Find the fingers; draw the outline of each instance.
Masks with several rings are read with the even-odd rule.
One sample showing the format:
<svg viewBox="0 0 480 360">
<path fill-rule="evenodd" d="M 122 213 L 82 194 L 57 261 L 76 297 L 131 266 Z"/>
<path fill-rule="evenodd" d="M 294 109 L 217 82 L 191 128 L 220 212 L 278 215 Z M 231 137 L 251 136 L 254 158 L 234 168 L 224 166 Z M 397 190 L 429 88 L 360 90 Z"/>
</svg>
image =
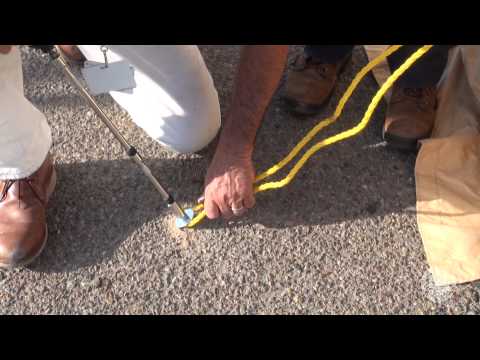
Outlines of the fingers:
<svg viewBox="0 0 480 360">
<path fill-rule="evenodd" d="M 255 201 L 253 196 L 249 197 L 247 196 L 248 207 L 242 199 L 242 195 L 237 193 L 229 196 L 221 193 L 222 192 L 214 192 L 207 188 L 206 195 L 197 200 L 204 203 L 204 208 L 208 218 L 211 219 L 215 219 L 221 216 L 228 220 L 235 216 L 241 216 L 250 208 L 254 206 Z"/>
<path fill-rule="evenodd" d="M 200 198 L 199 201 L 204 200 L 204 206 L 208 219 L 215 219 L 221 216 L 228 220 L 234 216 L 238 217 L 243 215 L 250 209 L 254 207 L 255 203 L 255 198 L 252 183 L 249 179 L 244 181 L 236 183 L 236 186 L 225 186 L 232 183 L 232 181 L 224 182 L 213 181 L 206 187 L 204 197 Z"/>
<path fill-rule="evenodd" d="M 244 201 L 242 200 L 237 201 L 233 202 L 231 208 L 234 216 L 242 216 L 247 210 L 247 209 L 244 205 Z"/>
<path fill-rule="evenodd" d="M 215 202 L 211 199 L 206 199 L 204 203 L 204 207 L 207 217 L 212 220 L 218 218 L 220 215 L 220 211 L 218 207 Z"/>
<path fill-rule="evenodd" d="M 255 196 L 253 191 L 246 195 L 243 201 L 243 203 L 247 209 L 252 209 L 255 205 Z"/>
<path fill-rule="evenodd" d="M 215 219 L 222 216 L 226 219 L 233 217 L 233 213 L 231 208 L 226 200 L 226 196 L 222 196 L 222 192 L 218 193 L 212 192 L 210 188 L 206 190 L 205 195 L 204 206 L 206 214 L 209 219 Z"/>
<path fill-rule="evenodd" d="M 204 206 L 208 219 L 215 219 L 221 216 L 228 220 L 232 218 L 233 216 L 238 217 L 243 215 L 250 209 L 254 207 L 255 203 L 255 199 L 253 195 L 246 196 L 246 200 L 242 200 L 237 197 L 238 200 L 229 201 L 225 198 L 219 199 L 213 196 L 206 196 L 204 202 Z"/>
<path fill-rule="evenodd" d="M 222 200 L 217 202 L 217 205 L 219 208 L 223 217 L 227 220 L 232 218 L 233 216 L 233 212 L 231 207 L 229 203 L 226 198 L 225 196 Z"/>
<path fill-rule="evenodd" d="M 227 220 L 233 217 L 233 213 L 232 209 L 228 206 L 226 204 L 224 201 L 220 201 L 216 202 L 216 201 L 207 197 L 204 204 L 204 208 L 207 216 L 211 220 L 219 218 L 221 214 Z"/>
<path fill-rule="evenodd" d="M 204 198 L 204 205 L 207 217 L 210 219 L 215 219 L 222 216 L 226 219 L 230 219 L 234 216 L 242 216 L 246 211 L 254 206 L 255 202 L 253 191 L 253 184 L 255 176 L 254 169 L 250 160 L 238 159 L 226 159 L 221 158 L 212 162 L 206 176 Z"/>
</svg>

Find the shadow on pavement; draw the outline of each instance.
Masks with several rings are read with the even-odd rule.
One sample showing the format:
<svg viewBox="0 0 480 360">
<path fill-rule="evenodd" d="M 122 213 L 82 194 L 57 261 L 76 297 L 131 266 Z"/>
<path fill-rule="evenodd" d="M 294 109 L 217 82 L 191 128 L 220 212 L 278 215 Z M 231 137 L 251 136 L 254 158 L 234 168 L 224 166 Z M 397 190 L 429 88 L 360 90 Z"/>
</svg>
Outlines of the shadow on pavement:
<svg viewBox="0 0 480 360">
<path fill-rule="evenodd" d="M 30 266 L 30 270 L 40 272 L 67 272 L 109 260 L 117 248 L 134 232 L 148 222 L 167 215 L 168 210 L 159 195 L 138 167 L 129 160 L 104 160 L 70 164 L 56 164 L 58 178 L 57 187 L 49 205 L 48 217 L 49 239 L 43 254 Z M 204 169 L 205 160 L 199 158 L 194 160 L 146 160 L 147 164 L 165 187 L 176 196 L 180 203 L 190 202 L 190 196 L 202 190 L 203 176 L 195 169 Z"/>
<path fill-rule="evenodd" d="M 203 222 L 197 230 L 231 228 L 260 224 L 269 229 L 282 229 L 305 225 L 330 225 L 365 218 L 377 218 L 389 214 L 403 212 L 415 205 L 414 166 L 414 156 L 394 152 L 380 145 L 381 121 L 385 108 L 377 111 L 368 129 L 359 136 L 321 151 L 311 159 L 293 182 L 284 189 L 258 194 L 256 208 L 243 218 L 236 221 L 227 222 L 222 220 Z M 166 216 L 168 210 L 151 185 L 136 166 L 129 159 L 108 161 L 98 160 L 81 163 L 57 165 L 59 183 L 49 208 L 48 219 L 50 237 L 46 249 L 40 258 L 31 266 L 31 270 L 41 272 L 66 272 L 108 261 L 120 245 L 139 228 L 150 221 Z M 299 121 L 286 113 L 278 101 L 274 100 L 257 139 L 255 162 L 257 171 L 264 170 L 282 157 L 316 123 L 311 121 Z M 211 145 L 202 156 L 147 160 L 153 171 L 182 205 L 193 205 L 203 189 L 203 179 L 214 149 Z M 323 138 L 357 124 L 377 88 L 372 79 L 368 79 L 353 98 L 338 126 L 334 126 L 319 137 Z M 315 118 L 319 119 L 330 114 L 348 82 L 348 76 L 324 113 Z M 58 99 L 35 99 L 40 104 Z M 107 97 L 103 100 L 108 104 L 111 100 Z M 77 99 L 72 96 L 72 102 L 76 103 Z"/>
<path fill-rule="evenodd" d="M 108 261 L 119 246 L 138 229 L 150 221 L 166 216 L 168 211 L 158 194 L 136 166 L 126 159 L 57 165 L 59 182 L 48 212 L 49 241 L 43 255 L 31 266 L 31 270 L 41 272 L 66 272 Z M 301 225 L 327 225 L 401 212 L 415 204 L 415 189 L 411 182 L 413 157 L 394 153 L 384 148 L 352 151 L 339 148 L 315 157 L 293 183 L 284 189 L 258 194 L 256 208 L 245 217 L 233 222 L 205 220 L 196 230 L 230 228 L 260 224 L 271 229 L 289 228 Z M 148 165 L 182 205 L 191 205 L 203 189 L 203 176 L 210 160 L 206 157 L 193 159 L 163 160 L 147 160 Z M 392 164 L 388 160 L 393 156 L 398 160 Z"/>
<path fill-rule="evenodd" d="M 413 168 L 414 156 L 395 153 L 385 148 L 361 151 L 354 154 L 339 154 L 338 156 L 318 155 L 316 159 L 311 161 L 290 185 L 282 189 L 257 194 L 257 203 L 255 208 L 242 219 L 230 222 L 205 220 L 198 228 L 221 228 L 226 226 L 237 227 L 249 224 L 260 224 L 269 229 L 280 229 L 304 225 L 332 225 L 364 218 L 381 217 L 389 214 L 414 211 L 416 201 Z M 389 164 L 389 155 L 398 158 L 393 164 Z"/>
</svg>

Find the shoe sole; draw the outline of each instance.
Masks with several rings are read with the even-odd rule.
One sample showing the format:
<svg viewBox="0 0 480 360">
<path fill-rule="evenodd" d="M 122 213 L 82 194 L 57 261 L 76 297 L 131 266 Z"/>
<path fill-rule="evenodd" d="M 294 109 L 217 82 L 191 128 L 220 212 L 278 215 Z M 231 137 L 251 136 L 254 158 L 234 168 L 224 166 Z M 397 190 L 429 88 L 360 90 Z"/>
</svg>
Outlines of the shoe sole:
<svg viewBox="0 0 480 360">
<path fill-rule="evenodd" d="M 79 47 L 76 47 L 76 51 L 78 51 L 79 57 L 75 59 L 75 55 L 69 54 L 66 52 L 60 47 L 59 48 L 61 53 L 67 60 L 73 64 L 83 65 L 87 59 L 85 57 L 78 48 Z"/>
<path fill-rule="evenodd" d="M 312 116 L 317 114 L 321 112 L 326 106 L 330 100 L 332 96 L 334 91 L 332 89 L 332 92 L 324 102 L 320 105 L 310 105 L 303 103 L 297 101 L 287 97 L 283 97 L 283 100 L 286 105 L 286 109 L 291 113 L 297 116 Z"/>
<path fill-rule="evenodd" d="M 397 136 L 390 133 L 385 132 L 384 127 L 382 130 L 382 137 L 389 147 L 396 150 L 407 152 L 415 152 L 419 150 L 420 146 L 419 141 L 423 139 L 408 139 Z"/>
<path fill-rule="evenodd" d="M 35 254 L 35 255 L 31 257 L 17 263 L 15 265 L 0 263 L 0 268 L 10 270 L 16 268 L 26 267 L 36 260 L 43 251 L 46 245 L 48 238 L 48 225 L 46 224 L 45 230 L 45 234 L 43 242 L 39 250 Z M 55 169 L 53 172 L 52 179 L 47 190 L 47 197 L 49 200 L 53 193 L 56 186 L 57 178 Z"/>
</svg>

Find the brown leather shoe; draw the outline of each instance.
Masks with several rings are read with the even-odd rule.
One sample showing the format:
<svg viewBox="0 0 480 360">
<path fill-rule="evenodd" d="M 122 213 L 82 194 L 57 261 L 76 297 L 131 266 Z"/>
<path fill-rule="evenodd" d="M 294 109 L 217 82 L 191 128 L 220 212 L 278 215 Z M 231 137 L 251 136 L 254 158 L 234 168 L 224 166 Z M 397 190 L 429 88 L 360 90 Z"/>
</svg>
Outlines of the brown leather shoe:
<svg viewBox="0 0 480 360">
<path fill-rule="evenodd" d="M 424 139 L 429 137 L 434 125 L 437 103 L 437 92 L 436 87 L 430 87 L 426 88 L 394 88 L 392 94 L 388 107 L 385 121 L 383 129 L 383 138 L 392 147 L 402 150 L 416 150 L 418 146 L 418 140 Z"/>
<path fill-rule="evenodd" d="M 73 45 L 58 45 L 62 52 L 70 61 L 77 62 L 83 62 L 86 60 L 84 56 L 80 51 L 77 46 Z"/>
<path fill-rule="evenodd" d="M 54 189 L 56 181 L 56 175 L 51 156 L 49 155 L 38 171 L 29 177 L 21 180 L 12 180 L 0 181 L 0 268 L 10 268 L 28 265 L 41 253 L 47 240 L 46 209 L 47 203 Z"/>
<path fill-rule="evenodd" d="M 313 115 L 321 111 L 333 92 L 338 76 L 351 58 L 350 56 L 336 64 L 328 64 L 320 62 L 301 53 L 294 61 L 291 65 L 286 84 L 286 90 L 283 96 L 291 111 L 301 115 Z"/>
</svg>

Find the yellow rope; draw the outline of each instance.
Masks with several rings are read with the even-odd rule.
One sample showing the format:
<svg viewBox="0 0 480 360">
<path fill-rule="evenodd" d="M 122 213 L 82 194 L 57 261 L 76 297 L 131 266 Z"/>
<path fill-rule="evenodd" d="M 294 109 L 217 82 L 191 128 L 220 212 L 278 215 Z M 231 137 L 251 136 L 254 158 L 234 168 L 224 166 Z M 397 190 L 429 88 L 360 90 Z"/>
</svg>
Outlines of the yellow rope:
<svg viewBox="0 0 480 360">
<path fill-rule="evenodd" d="M 391 75 L 378 91 L 372 100 L 363 118 L 357 125 L 350 129 L 321 141 L 312 146 L 299 160 L 285 178 L 279 181 L 265 183 L 255 186 L 254 191 L 256 193 L 283 187 L 289 184 L 295 177 L 311 156 L 321 149 L 327 146 L 354 136 L 358 134 L 365 129 L 379 103 L 387 91 L 391 88 L 401 75 L 406 72 L 409 68 L 432 48 L 432 45 L 425 45 L 413 54 Z M 333 115 L 319 122 L 293 149 L 286 157 L 266 171 L 256 177 L 255 184 L 274 174 L 284 167 L 296 157 L 299 153 L 322 129 L 334 123 L 340 116 L 347 102 L 362 79 L 376 66 L 401 47 L 403 45 L 395 45 L 390 47 L 379 56 L 367 64 L 356 76 L 340 100 Z M 194 210 L 197 214 L 188 225 L 189 228 L 193 228 L 198 224 L 207 216 L 203 208 L 203 204 L 199 204 Z"/>
</svg>

